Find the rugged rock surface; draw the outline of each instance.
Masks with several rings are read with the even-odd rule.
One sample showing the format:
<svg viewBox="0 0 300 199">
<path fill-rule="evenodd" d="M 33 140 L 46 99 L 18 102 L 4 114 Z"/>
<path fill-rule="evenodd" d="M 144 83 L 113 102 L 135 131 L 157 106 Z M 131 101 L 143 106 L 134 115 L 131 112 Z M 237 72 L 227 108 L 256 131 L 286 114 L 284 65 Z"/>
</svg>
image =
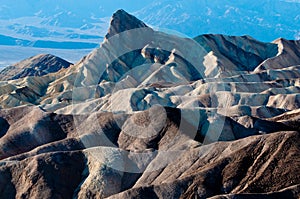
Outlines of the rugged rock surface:
<svg viewBox="0 0 300 199">
<path fill-rule="evenodd" d="M 272 43 L 263 43 L 248 37 L 238 37 L 219 35 L 202 35 L 194 39 L 181 38 L 152 30 L 139 20 L 120 9 L 113 15 L 108 33 L 100 48 L 96 49 L 72 67 L 54 66 L 58 71 L 47 71 L 48 74 L 26 73 L 26 68 L 49 63 L 45 56 L 39 56 L 19 63 L 20 69 L 9 68 L 4 72 L 10 75 L 10 80 L 0 81 L 0 167 L 0 185 L 1 197 L 8 198 L 269 198 L 300 198 L 300 146 L 299 137 L 300 113 L 299 88 L 300 66 L 299 41 L 278 40 Z"/>
<path fill-rule="evenodd" d="M 5 195 L 7 198 L 24 197 L 68 198 L 72 197 L 87 198 L 107 197 L 116 198 L 133 198 L 137 197 L 146 198 L 192 198 L 196 197 L 205 198 L 223 194 L 262 193 L 277 192 L 278 196 L 290 196 L 294 192 L 294 198 L 299 197 L 299 170 L 300 166 L 299 157 L 300 152 L 299 137 L 299 131 L 287 131 L 275 132 L 281 129 L 294 129 L 299 126 L 299 120 L 294 120 L 293 125 L 278 123 L 284 119 L 291 118 L 290 114 L 284 114 L 271 119 L 268 127 L 272 126 L 274 130 L 268 134 L 248 137 L 229 142 L 219 142 L 206 145 L 201 145 L 205 131 L 205 124 L 194 132 L 192 127 L 187 128 L 188 122 L 182 122 L 180 110 L 167 108 L 164 119 L 157 107 L 144 112 L 136 113 L 132 115 L 115 115 L 108 113 L 99 113 L 88 117 L 79 116 L 48 114 L 37 108 L 21 107 L 1 111 L 1 117 L 10 124 L 9 128 L 1 138 L 1 176 L 5 182 L 12 182 L 8 185 L 4 183 L 0 189 L 11 190 Z M 237 131 L 232 134 L 250 131 L 257 132 L 258 128 L 262 128 L 267 121 L 260 120 L 261 125 L 247 129 L 240 126 L 235 122 L 226 123 L 221 132 L 227 135 L 232 132 L 225 130 L 232 128 Z M 288 187 L 291 191 L 281 192 Z M 76 126 L 76 120 L 83 122 Z M 300 116 L 293 114 L 294 119 Z"/>
<path fill-rule="evenodd" d="M 119 10 L 115 13 L 113 15 L 111 19 L 110 25 L 108 31 L 108 32 L 105 37 L 107 39 L 121 32 L 125 32 L 124 31 L 137 28 L 148 27 L 148 26 L 138 19 L 121 9 L 122 10 Z"/>
<path fill-rule="evenodd" d="M 41 54 L 22 61 L 11 66 L 6 67 L 5 69 L 0 72 L 0 80 L 4 81 L 5 80 L 10 80 L 22 78 L 29 76 L 42 76 L 59 71 L 63 68 L 67 68 L 72 64 L 60 58 L 53 55 L 47 54 Z"/>
</svg>

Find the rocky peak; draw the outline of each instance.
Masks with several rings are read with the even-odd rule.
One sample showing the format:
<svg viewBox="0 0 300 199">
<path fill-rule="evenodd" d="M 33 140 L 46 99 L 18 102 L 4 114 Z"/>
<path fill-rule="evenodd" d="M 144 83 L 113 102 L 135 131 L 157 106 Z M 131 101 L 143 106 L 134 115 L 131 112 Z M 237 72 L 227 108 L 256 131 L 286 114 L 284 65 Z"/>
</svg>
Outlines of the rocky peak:
<svg viewBox="0 0 300 199">
<path fill-rule="evenodd" d="M 120 9 L 114 13 L 111 19 L 110 24 L 108 31 L 108 32 L 105 37 L 107 39 L 112 36 L 127 30 L 129 30 L 137 28 L 148 27 L 146 24 L 132 15 L 128 14 L 127 12 L 122 9 Z"/>
<path fill-rule="evenodd" d="M 17 79 L 29 76 L 41 76 L 45 75 L 49 73 L 53 73 L 59 71 L 60 69 L 70 67 L 71 63 L 67 61 L 53 55 L 49 54 L 41 54 L 29 58 L 15 64 L 11 66 L 6 67 L 5 69 L 0 72 L 0 80 L 10 80 Z"/>
</svg>

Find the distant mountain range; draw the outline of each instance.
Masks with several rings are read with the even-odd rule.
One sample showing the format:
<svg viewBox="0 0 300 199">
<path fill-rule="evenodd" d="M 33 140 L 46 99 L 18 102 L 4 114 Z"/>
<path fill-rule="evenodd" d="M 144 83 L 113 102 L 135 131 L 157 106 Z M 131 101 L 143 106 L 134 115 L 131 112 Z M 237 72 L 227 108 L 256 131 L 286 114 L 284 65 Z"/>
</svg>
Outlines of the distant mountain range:
<svg viewBox="0 0 300 199">
<path fill-rule="evenodd" d="M 126 8 L 130 11 L 134 11 L 142 8 L 143 4 L 152 2 L 148 0 L 142 2 L 135 0 L 130 4 L 123 0 L 111 1 L 103 1 L 91 0 L 87 2 L 82 0 L 75 3 L 71 0 L 63 0 L 55 1 L 47 0 L 43 1 L 23 0 L 16 0 L 10 1 L 0 0 L 0 45 L 15 45 L 39 47 L 59 48 L 62 49 L 95 48 L 102 40 L 104 35 L 108 27 L 110 16 L 119 6 Z M 62 42 L 70 42 L 68 43 L 60 43 Z"/>
<path fill-rule="evenodd" d="M 156 1 L 135 13 L 135 15 L 142 19 L 149 24 L 152 24 L 158 27 L 173 29 L 192 37 L 202 34 L 211 33 L 216 34 L 239 35 L 249 35 L 257 39 L 264 41 L 272 41 L 279 37 L 283 37 L 289 39 L 300 39 L 300 1 L 276 1 L 272 0 L 252 1 L 243 0 L 237 1 L 223 0 L 225 1 L 214 0 L 210 1 L 206 0 L 180 0 L 176 1 L 168 0 L 164 1 Z"/>
<path fill-rule="evenodd" d="M 296 39 L 300 38 L 300 5 L 299 1 L 274 1 L 270 0 L 256 1 L 221 1 L 215 0 L 211 1 L 205 0 L 178 0 L 140 1 L 136 0 L 128 2 L 123 0 L 113 1 L 102 1 L 92 0 L 87 2 L 82 0 L 75 3 L 71 0 L 61 1 L 53 1 L 49 0 L 43 1 L 24 0 L 16 1 L 18 0 L 10 1 L 0 0 L 0 45 L 20 45 L 25 46 L 74 49 L 83 48 L 94 48 L 101 42 L 107 29 L 111 13 L 118 8 L 123 8 L 140 18 L 147 23 L 155 27 L 163 28 L 177 31 L 190 37 L 194 37 L 199 35 L 208 33 L 234 35 L 250 35 L 255 38 L 264 41 L 271 41 L 279 37 L 283 37 L 289 39 Z M 62 41 L 72 43 L 61 43 Z"/>
</svg>

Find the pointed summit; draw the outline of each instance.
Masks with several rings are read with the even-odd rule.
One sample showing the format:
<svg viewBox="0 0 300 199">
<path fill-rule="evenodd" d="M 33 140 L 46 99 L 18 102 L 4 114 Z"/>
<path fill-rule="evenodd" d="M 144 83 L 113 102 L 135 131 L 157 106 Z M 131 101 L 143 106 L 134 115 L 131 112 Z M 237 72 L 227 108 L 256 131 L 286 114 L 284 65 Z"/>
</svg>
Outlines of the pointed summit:
<svg viewBox="0 0 300 199">
<path fill-rule="evenodd" d="M 114 13 L 111 19 L 110 24 L 108 31 L 108 32 L 105 37 L 107 39 L 112 36 L 127 30 L 129 30 L 137 28 L 148 27 L 148 26 L 134 16 L 129 14 L 125 11 L 122 8 Z"/>
</svg>

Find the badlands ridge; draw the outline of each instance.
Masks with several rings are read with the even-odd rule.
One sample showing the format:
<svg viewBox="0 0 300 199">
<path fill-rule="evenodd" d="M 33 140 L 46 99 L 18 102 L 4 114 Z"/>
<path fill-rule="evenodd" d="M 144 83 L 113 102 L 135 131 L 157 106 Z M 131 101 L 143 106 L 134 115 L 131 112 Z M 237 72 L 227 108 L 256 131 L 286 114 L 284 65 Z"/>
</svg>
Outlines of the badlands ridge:
<svg viewBox="0 0 300 199">
<path fill-rule="evenodd" d="M 101 46 L 74 64 L 68 62 L 52 55 L 37 55 L 0 71 L 0 198 L 175 198 L 300 198 L 300 41 L 292 41 L 281 38 L 271 43 L 263 43 L 248 36 L 202 35 L 191 39 L 156 31 L 123 10 L 118 10 L 112 17 L 110 27 Z"/>
</svg>

